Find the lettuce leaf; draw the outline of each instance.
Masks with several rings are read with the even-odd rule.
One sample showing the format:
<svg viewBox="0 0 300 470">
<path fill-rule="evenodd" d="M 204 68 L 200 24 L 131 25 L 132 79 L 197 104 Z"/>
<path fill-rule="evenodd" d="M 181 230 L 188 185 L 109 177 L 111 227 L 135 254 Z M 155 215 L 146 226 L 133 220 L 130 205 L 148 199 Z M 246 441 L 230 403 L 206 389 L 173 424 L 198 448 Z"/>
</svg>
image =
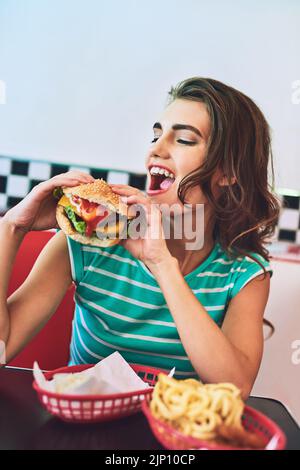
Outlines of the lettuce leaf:
<svg viewBox="0 0 300 470">
<path fill-rule="evenodd" d="M 86 228 L 86 222 L 80 219 L 79 218 L 73 210 L 71 206 L 65 206 L 64 209 L 69 219 L 72 223 L 76 231 L 81 234 L 85 234 Z"/>
</svg>

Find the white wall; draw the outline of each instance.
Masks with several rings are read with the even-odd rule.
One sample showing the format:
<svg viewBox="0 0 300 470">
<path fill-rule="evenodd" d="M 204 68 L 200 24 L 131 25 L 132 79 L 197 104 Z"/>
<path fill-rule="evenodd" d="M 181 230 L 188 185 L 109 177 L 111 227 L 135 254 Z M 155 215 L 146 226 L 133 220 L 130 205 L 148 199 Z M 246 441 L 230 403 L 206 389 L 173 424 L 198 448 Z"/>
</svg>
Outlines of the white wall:
<svg viewBox="0 0 300 470">
<path fill-rule="evenodd" d="M 0 106 L 0 154 L 23 156 L 138 171 L 144 171 L 144 156 L 152 134 L 151 127 L 163 108 L 169 88 L 180 80 L 196 75 L 209 76 L 233 85 L 251 96 L 262 107 L 274 131 L 274 143 L 278 187 L 300 188 L 299 144 L 300 134 L 300 105 L 292 104 L 292 83 L 300 78 L 299 46 L 300 42 L 300 0 L 246 0 L 242 1 L 160 0 L 109 0 L 0 0 L 0 79 L 6 82 L 7 103 Z"/>
<path fill-rule="evenodd" d="M 270 295 L 265 313 L 265 318 L 269 319 L 275 327 L 275 333 L 271 338 L 265 341 L 265 345 L 263 358 L 260 370 L 252 392 L 253 395 L 262 396 L 276 399 L 280 401 L 289 409 L 293 416 L 300 426 L 300 354 L 298 353 L 300 341 L 300 292 L 299 288 L 300 272 L 300 261 L 296 263 L 273 260 L 271 264 L 273 268 L 273 275 L 271 281 Z"/>
</svg>

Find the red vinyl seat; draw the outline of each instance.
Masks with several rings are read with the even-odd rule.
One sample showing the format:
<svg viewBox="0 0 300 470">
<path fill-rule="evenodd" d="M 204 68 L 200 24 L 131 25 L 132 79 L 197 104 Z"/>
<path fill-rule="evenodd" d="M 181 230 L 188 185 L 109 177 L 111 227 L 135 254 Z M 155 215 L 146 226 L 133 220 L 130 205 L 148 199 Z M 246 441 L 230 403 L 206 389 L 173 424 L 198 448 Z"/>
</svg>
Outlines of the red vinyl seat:
<svg viewBox="0 0 300 470">
<path fill-rule="evenodd" d="M 67 292 L 59 307 L 45 326 L 30 342 L 8 365 L 13 366 L 32 368 L 34 360 L 37 360 L 41 368 L 45 370 L 52 370 L 67 364 L 69 357 L 69 347 L 71 336 L 71 329 L 74 310 L 74 288 L 72 285 Z M 41 231 L 39 232 L 29 232 L 25 237 L 16 256 L 9 285 L 8 295 L 10 295 L 24 282 L 41 250 L 55 233 L 50 231 Z"/>
</svg>

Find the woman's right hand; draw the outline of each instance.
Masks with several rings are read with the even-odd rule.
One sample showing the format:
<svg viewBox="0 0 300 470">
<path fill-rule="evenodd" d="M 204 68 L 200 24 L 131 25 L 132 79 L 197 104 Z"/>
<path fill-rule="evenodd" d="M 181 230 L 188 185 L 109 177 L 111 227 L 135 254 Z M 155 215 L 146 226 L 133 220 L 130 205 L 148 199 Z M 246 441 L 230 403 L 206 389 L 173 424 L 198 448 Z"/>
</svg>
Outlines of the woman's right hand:
<svg viewBox="0 0 300 470">
<path fill-rule="evenodd" d="M 53 191 L 55 188 L 63 186 L 68 187 L 73 187 L 81 184 L 94 182 L 94 178 L 89 174 L 79 171 L 69 171 L 69 172 L 57 175 L 46 181 L 42 182 L 35 186 L 25 198 L 18 204 L 7 212 L 4 217 L 7 222 L 17 230 L 25 232 L 51 229 L 57 227 L 56 214 L 57 199 L 54 198 Z"/>
</svg>

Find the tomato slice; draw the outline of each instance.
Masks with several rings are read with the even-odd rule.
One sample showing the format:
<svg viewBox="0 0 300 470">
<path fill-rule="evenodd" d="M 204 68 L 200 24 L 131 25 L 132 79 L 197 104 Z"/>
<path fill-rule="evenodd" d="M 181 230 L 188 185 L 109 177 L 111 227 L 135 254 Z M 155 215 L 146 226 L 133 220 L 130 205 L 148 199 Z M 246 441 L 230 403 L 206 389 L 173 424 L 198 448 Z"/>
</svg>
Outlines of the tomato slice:
<svg viewBox="0 0 300 470">
<path fill-rule="evenodd" d="M 80 207 L 81 211 L 81 217 L 87 222 L 88 222 L 92 220 L 97 216 L 97 212 L 98 204 L 89 202 L 90 201 L 82 200 L 81 201 Z"/>
</svg>

